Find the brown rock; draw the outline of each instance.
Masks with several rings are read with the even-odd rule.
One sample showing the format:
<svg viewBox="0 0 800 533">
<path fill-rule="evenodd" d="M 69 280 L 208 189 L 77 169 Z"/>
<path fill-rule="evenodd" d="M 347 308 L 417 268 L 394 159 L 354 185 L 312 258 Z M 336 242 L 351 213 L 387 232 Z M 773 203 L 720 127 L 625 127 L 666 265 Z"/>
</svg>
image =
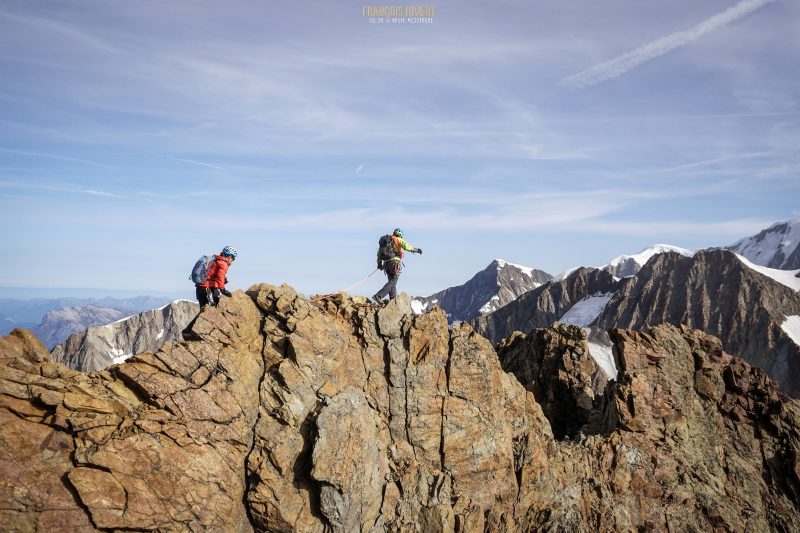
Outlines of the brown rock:
<svg viewBox="0 0 800 533">
<path fill-rule="evenodd" d="M 800 530 L 800 410 L 763 372 L 725 354 L 717 340 L 687 328 L 660 326 L 647 331 L 611 330 L 620 375 L 600 388 L 582 330 L 561 325 L 514 336 L 497 351 L 467 325 L 449 326 L 441 309 L 415 317 L 408 312 L 405 296 L 380 309 L 346 296 L 308 301 L 288 286 L 258 285 L 201 312 L 187 332 L 187 341 L 140 355 L 107 372 L 78 375 L 35 355 L 37 347 L 18 336 L 4 341 L 10 352 L 0 354 L 0 521 L 10 530 L 142 529 L 232 531 L 463 531 Z"/>
</svg>

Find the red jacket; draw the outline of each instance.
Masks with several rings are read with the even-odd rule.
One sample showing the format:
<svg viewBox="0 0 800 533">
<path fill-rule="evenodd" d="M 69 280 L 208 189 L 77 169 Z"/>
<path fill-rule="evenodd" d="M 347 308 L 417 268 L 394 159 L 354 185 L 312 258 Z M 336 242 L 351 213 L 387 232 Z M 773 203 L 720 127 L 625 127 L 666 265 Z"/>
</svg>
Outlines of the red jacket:
<svg viewBox="0 0 800 533">
<path fill-rule="evenodd" d="M 198 284 L 198 286 L 203 287 L 224 289 L 226 276 L 229 265 L 228 261 L 221 255 L 215 255 L 215 259 L 211 267 L 205 282 Z"/>
</svg>

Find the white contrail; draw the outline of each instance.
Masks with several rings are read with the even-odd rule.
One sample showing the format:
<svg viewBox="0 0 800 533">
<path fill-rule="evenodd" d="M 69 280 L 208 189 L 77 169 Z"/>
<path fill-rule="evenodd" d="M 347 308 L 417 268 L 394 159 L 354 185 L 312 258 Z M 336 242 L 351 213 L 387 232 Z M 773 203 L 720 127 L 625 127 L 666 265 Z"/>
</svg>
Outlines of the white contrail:
<svg viewBox="0 0 800 533">
<path fill-rule="evenodd" d="M 216 165 L 201 161 L 191 159 L 179 158 L 171 158 L 174 160 L 187 163 L 192 164 L 208 167 L 218 170 L 224 170 L 224 168 Z"/>
<path fill-rule="evenodd" d="M 665 37 L 642 46 L 609 61 L 596 65 L 577 74 L 563 78 L 558 84 L 573 89 L 580 89 L 615 78 L 631 70 L 644 63 L 691 42 L 710 32 L 714 31 L 750 14 L 775 0 L 744 0 L 720 13 L 713 16 L 688 30 L 675 32 Z"/>
</svg>

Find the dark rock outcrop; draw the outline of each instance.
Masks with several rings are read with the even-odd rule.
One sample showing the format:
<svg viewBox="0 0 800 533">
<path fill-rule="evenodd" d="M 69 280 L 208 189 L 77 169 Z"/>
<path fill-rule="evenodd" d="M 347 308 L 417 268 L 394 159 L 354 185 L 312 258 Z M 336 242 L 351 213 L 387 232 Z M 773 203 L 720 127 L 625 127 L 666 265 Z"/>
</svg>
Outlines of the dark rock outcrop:
<svg viewBox="0 0 800 533">
<path fill-rule="evenodd" d="M 134 354 L 145 352 L 155 352 L 164 344 L 182 340 L 182 332 L 195 317 L 200 309 L 196 302 L 185 300 L 177 300 L 161 308 L 139 313 L 113 323 L 88 328 L 72 335 L 63 343 L 52 349 L 52 357 L 54 361 L 63 363 L 72 369 L 86 372 L 101 370 Z"/>
<path fill-rule="evenodd" d="M 579 327 L 556 323 L 552 328 L 537 328 L 527 335 L 517 332 L 499 344 L 497 351 L 503 369 L 514 374 L 527 390 L 531 391 L 551 424 L 556 439 L 572 438 L 586 425 L 596 407 L 596 400 L 604 391 L 607 380 L 590 356 L 584 331 Z"/>
<path fill-rule="evenodd" d="M 514 376 L 503 371 L 493 347 L 466 324 L 450 328 L 442 310 L 412 316 L 408 297 L 401 296 L 379 309 L 345 296 L 311 303 L 289 287 L 259 285 L 202 311 L 187 332 L 188 340 L 137 356 L 106 371 L 85 375 L 49 361 L 45 349 L 22 332 L 0 341 L 0 522 L 9 530 L 160 529 L 182 531 L 555 531 L 686 530 L 785 531 L 800 529 L 800 409 L 760 371 L 724 353 L 718 340 L 693 330 L 662 325 L 646 333 L 612 330 L 620 376 L 594 397 L 581 429 L 552 403 L 555 397 L 589 409 L 587 386 L 596 370 L 577 327 L 531 333 L 506 352 L 503 359 L 560 369 L 555 377 L 540 371 Z M 546 414 L 529 389 L 550 404 Z"/>
<path fill-rule="evenodd" d="M 449 288 L 426 297 L 416 297 L 412 303 L 414 308 L 424 311 L 436 306 L 444 310 L 450 323 L 465 321 L 496 311 L 527 292 L 550 280 L 552 276 L 546 272 L 513 264 L 497 258 L 463 285 Z"/>
<path fill-rule="evenodd" d="M 610 273 L 604 270 L 587 268 L 579 268 L 561 280 L 553 280 L 523 295 L 508 305 L 493 313 L 469 321 L 477 332 L 496 343 L 509 336 L 515 331 L 527 331 L 539 327 L 547 327 L 564 315 L 572 306 L 587 296 L 615 292 L 618 282 Z"/>
</svg>

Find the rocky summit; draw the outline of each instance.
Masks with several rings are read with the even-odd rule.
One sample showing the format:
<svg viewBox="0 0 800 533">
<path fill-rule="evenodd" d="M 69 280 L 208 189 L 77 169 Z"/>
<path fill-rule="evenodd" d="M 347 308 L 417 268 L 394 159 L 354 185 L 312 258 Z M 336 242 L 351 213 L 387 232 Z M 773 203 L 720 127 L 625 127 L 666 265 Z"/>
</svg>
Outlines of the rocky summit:
<svg viewBox="0 0 800 533">
<path fill-rule="evenodd" d="M 202 311 L 187 330 L 184 340 L 93 374 L 83 374 L 51 361 L 48 352 L 33 336 L 19 329 L 0 339 L 0 522 L 11 531 L 163 530 L 168 531 L 631 531 L 798 531 L 800 525 L 800 409 L 764 373 L 725 353 L 717 339 L 696 331 L 663 324 L 646 332 L 612 329 L 618 380 L 600 383 L 581 328 L 563 325 L 513 336 L 496 349 L 464 323 L 450 328 L 441 309 L 414 316 L 404 294 L 380 309 L 357 297 L 307 301 L 288 286 L 257 285 Z"/>
</svg>

